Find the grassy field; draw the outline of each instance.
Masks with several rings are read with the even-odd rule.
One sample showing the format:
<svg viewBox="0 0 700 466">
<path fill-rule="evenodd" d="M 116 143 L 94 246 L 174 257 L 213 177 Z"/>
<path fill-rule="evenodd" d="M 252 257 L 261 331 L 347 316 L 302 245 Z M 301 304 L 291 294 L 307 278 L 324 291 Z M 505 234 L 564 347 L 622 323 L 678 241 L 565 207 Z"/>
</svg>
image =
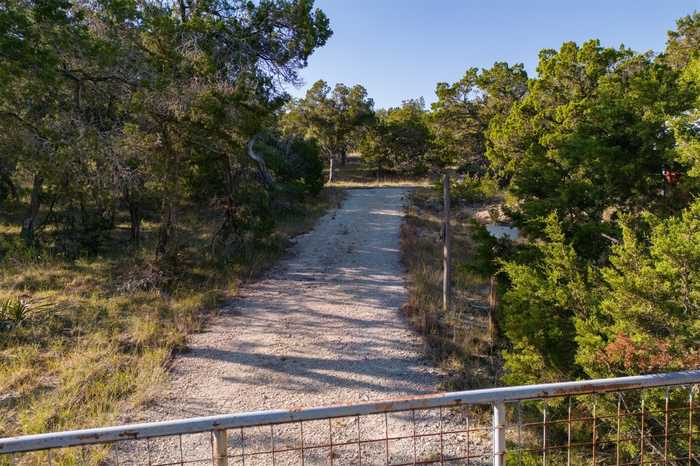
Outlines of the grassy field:
<svg viewBox="0 0 700 466">
<path fill-rule="evenodd" d="M 452 284 L 453 292 L 450 312 L 446 315 L 442 308 L 442 245 L 441 232 L 442 198 L 433 188 L 416 188 L 411 194 L 407 208 L 407 215 L 401 231 L 401 247 L 403 263 L 407 269 L 409 285 L 409 301 L 404 308 L 407 316 L 426 337 L 432 358 L 441 366 L 448 376 L 442 389 L 453 390 L 494 386 L 500 365 L 489 328 L 488 308 L 489 279 L 471 272 L 464 261 L 468 260 L 473 244 L 471 238 L 469 218 L 473 209 L 456 206 L 453 210 L 452 234 L 453 260 Z"/>
<path fill-rule="evenodd" d="M 311 199 L 294 209 L 287 208 L 276 214 L 277 228 L 271 237 L 255 247 L 241 249 L 234 259 L 224 264 L 213 260 L 205 254 L 210 236 L 217 223 L 193 207 L 183 222 L 182 274 L 177 276 L 167 293 L 147 285 L 152 259 L 151 254 L 158 224 L 145 223 L 142 248 L 124 252 L 128 245 L 119 239 L 126 227 L 118 228 L 108 248 L 98 254 L 69 261 L 40 251 L 13 248 L 19 227 L 10 212 L 1 213 L 0 240 L 7 251 L 0 274 L 0 303 L 8 313 L 0 321 L 0 436 L 23 434 L 105 425 L 123 419 L 125 413 L 146 402 L 165 379 L 168 364 L 174 353 L 184 348 L 187 335 L 200 329 L 210 313 L 215 312 L 222 302 L 235 295 L 241 283 L 251 280 L 277 260 L 284 253 L 290 237 L 308 230 L 322 214 L 339 203 L 342 192 L 327 187 L 317 199 Z M 71 464 L 72 458 L 57 458 L 57 464 Z M 98 461 L 100 453 L 91 460 Z"/>
</svg>

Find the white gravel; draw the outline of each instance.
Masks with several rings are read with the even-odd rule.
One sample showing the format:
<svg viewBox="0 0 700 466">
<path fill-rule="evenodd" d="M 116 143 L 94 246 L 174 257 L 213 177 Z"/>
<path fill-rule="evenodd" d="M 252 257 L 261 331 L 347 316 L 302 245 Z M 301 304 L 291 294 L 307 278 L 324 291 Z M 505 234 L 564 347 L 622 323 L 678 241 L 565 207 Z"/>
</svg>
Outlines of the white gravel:
<svg viewBox="0 0 700 466">
<path fill-rule="evenodd" d="M 312 232 L 299 237 L 289 256 L 278 264 L 264 279 L 243 289 L 239 298 L 228 304 L 203 333 L 192 335 L 189 340 L 189 351 L 177 357 L 173 364 L 171 380 L 159 399 L 135 421 L 150 421 L 271 409 L 295 408 L 383 399 L 435 391 L 440 375 L 424 356 L 423 340 L 414 332 L 401 314 L 400 307 L 407 299 L 399 251 L 399 233 L 406 189 L 351 189 L 341 207 L 323 217 Z M 184 439 L 184 458 L 210 458 L 209 435 Z M 150 441 L 151 462 L 179 459 L 179 448 L 160 441 Z M 334 464 L 353 464 L 357 462 L 356 446 L 352 452 L 336 455 Z M 308 456 L 304 464 L 324 464 L 330 455 L 318 450 L 316 460 Z M 130 447 L 125 456 L 138 462 L 139 455 Z M 297 460 L 281 461 L 278 454 L 277 464 L 298 464 Z M 402 454 L 413 448 L 397 446 L 394 450 Z M 370 437 L 385 436 L 382 428 Z M 263 458 L 254 464 L 273 464 Z"/>
</svg>

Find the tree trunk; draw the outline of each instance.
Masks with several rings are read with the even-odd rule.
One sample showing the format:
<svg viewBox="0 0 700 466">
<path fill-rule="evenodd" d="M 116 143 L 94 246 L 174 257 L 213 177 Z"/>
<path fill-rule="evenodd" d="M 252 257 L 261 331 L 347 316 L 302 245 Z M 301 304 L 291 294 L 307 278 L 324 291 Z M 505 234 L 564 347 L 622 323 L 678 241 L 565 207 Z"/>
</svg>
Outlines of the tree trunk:
<svg viewBox="0 0 700 466">
<path fill-rule="evenodd" d="M 253 138 L 251 138 L 247 145 L 247 150 L 249 157 L 253 160 L 258 164 L 259 172 L 262 181 L 267 187 L 271 187 L 273 184 L 273 179 L 268 169 L 267 169 L 265 161 L 263 157 L 255 153 L 254 148 L 255 142 L 261 133 L 257 133 Z"/>
<path fill-rule="evenodd" d="M 130 219 L 130 240 L 134 243 L 139 245 L 140 239 L 141 214 L 138 202 L 134 198 L 129 188 L 124 188 L 124 200 L 128 208 Z"/>
<path fill-rule="evenodd" d="M 334 158 L 332 155 L 329 160 L 329 172 L 328 183 L 332 183 L 334 178 Z"/>
<path fill-rule="evenodd" d="M 162 132 L 166 161 L 164 184 L 164 192 L 161 207 L 161 223 L 159 231 L 159 238 L 156 250 L 156 258 L 160 261 L 173 258 L 173 245 L 175 241 L 176 230 L 177 197 L 179 194 L 179 185 L 178 181 L 179 171 L 179 155 L 173 151 L 169 139 L 169 135 L 166 127 Z"/>
<path fill-rule="evenodd" d="M 344 167 L 346 166 L 347 162 L 347 154 L 345 150 L 343 150 L 340 155 L 341 155 L 340 160 L 340 165 Z"/>
<path fill-rule="evenodd" d="M 235 206 L 234 186 L 236 177 L 234 174 L 231 161 L 228 155 L 223 155 L 221 159 L 224 169 L 227 195 L 226 198 L 226 205 L 224 213 L 224 219 L 221 225 L 217 231 L 213 236 L 210 249 L 212 254 L 216 254 L 216 247 L 220 245 L 223 247 L 234 232 L 235 234 L 236 220 L 234 212 Z M 249 144 L 249 154 L 256 155 L 252 152 L 252 144 Z"/>
<path fill-rule="evenodd" d="M 129 202 L 130 226 L 130 238 L 135 244 L 139 244 L 140 240 L 140 226 L 141 220 L 140 211 L 137 204 L 134 202 Z"/>
<path fill-rule="evenodd" d="M 15 200 L 19 200 L 18 192 L 14 183 L 10 175 L 3 170 L 0 170 L 0 181 L 6 185 L 10 193 Z"/>
<path fill-rule="evenodd" d="M 21 232 L 20 234 L 25 243 L 30 244 L 34 243 L 35 237 L 35 230 L 41 204 L 41 196 L 43 184 L 43 177 L 38 174 L 34 174 L 29 210 L 22 226 Z"/>
<path fill-rule="evenodd" d="M 161 224 L 159 230 L 159 238 L 156 250 L 156 256 L 158 260 L 165 258 L 170 255 L 171 244 L 175 235 L 175 209 L 173 200 L 170 194 L 166 194 L 162 202 L 161 215 Z"/>
</svg>

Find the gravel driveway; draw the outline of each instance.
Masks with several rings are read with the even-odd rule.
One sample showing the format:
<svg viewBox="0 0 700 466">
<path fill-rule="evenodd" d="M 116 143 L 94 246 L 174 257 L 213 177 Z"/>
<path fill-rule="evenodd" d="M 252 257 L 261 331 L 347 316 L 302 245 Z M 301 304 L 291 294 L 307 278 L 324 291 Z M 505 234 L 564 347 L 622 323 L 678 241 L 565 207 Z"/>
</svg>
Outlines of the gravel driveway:
<svg viewBox="0 0 700 466">
<path fill-rule="evenodd" d="M 423 342 L 401 315 L 399 308 L 407 298 L 399 252 L 399 234 L 406 189 L 351 189 L 341 207 L 323 217 L 313 231 L 299 237 L 290 254 L 260 281 L 243 289 L 239 298 L 228 304 L 203 333 L 190 336 L 188 352 L 177 357 L 173 364 L 171 382 L 162 396 L 138 421 L 167 419 L 271 409 L 294 408 L 382 399 L 435 391 L 440 374 L 424 357 Z M 183 444 L 185 458 L 210 458 L 209 434 L 186 439 Z M 152 462 L 173 460 L 173 450 L 180 449 L 160 441 L 150 441 Z M 335 464 L 354 464 L 356 453 L 335 457 Z M 321 454 L 317 460 L 306 458 L 306 464 L 323 464 L 328 457 Z M 139 457 L 132 451 L 125 456 L 135 458 Z M 273 464 L 262 458 L 259 464 Z"/>
</svg>

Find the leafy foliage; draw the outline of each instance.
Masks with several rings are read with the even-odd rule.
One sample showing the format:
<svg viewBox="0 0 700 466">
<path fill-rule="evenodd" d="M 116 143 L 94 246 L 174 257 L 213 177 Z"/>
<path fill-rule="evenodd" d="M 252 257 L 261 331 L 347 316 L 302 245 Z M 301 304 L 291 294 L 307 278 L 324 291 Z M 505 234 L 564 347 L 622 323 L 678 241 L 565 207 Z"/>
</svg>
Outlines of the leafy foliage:
<svg viewBox="0 0 700 466">
<path fill-rule="evenodd" d="M 696 12 L 677 20 L 677 29 L 668 32 L 668 38 L 665 52 L 661 57 L 662 61 L 676 68 L 685 68 L 693 58 L 697 58 L 700 50 L 700 12 Z"/>
<path fill-rule="evenodd" d="M 589 258 L 597 258 L 603 251 L 600 234 L 614 234 L 614 226 L 602 221 L 604 212 L 609 208 L 624 212 L 636 212 L 645 207 L 662 209 L 666 204 L 663 194 L 664 180 L 661 174 L 663 167 L 671 163 L 674 140 L 666 129 L 667 115 L 681 113 L 686 107 L 690 95 L 678 84 L 676 72 L 644 55 L 635 55 L 630 50 L 602 48 L 596 40 L 580 45 L 565 43 L 559 51 L 545 50 L 541 52 L 537 79 L 531 81 L 528 95 L 514 106 L 507 118 L 490 126 L 489 136 L 494 142 L 487 152 L 494 168 L 509 184 L 510 191 L 518 197 L 520 204 L 515 217 L 519 225 L 531 234 L 542 235 L 545 225 L 534 220 L 555 212 L 562 223 L 567 237 L 572 238 L 578 252 Z"/>
<path fill-rule="evenodd" d="M 700 246 L 700 201 L 696 200 L 678 216 L 662 219 L 649 215 L 643 216 L 649 230 L 641 239 L 628 222 L 623 225 L 623 241 L 614 247 L 609 266 L 602 270 L 606 290 L 595 318 L 587 321 L 581 325 L 578 361 L 590 376 L 617 374 L 650 373 L 662 371 L 683 370 L 689 367 L 696 367 L 700 361 L 700 348 L 696 337 L 700 323 Z"/>
<path fill-rule="evenodd" d="M 678 216 L 661 219 L 650 214 L 644 215 L 645 231 L 640 239 L 640 226 L 634 227 L 629 216 L 623 226 L 623 240 L 612 248 L 609 265 L 598 269 L 583 264 L 565 238 L 554 217 L 547 221 L 548 241 L 538 244 L 540 258 L 533 263 L 504 262 L 502 269 L 511 285 L 503 298 L 504 331 L 514 349 L 506 352 L 507 381 L 518 383 L 562 379 L 584 374 L 590 377 L 604 377 L 679 370 L 698 365 L 700 351 L 695 337 L 700 317 L 697 300 L 700 295 L 697 276 L 700 266 L 700 253 L 697 246 L 700 233 L 700 201 L 695 201 Z"/>
<path fill-rule="evenodd" d="M 438 100 L 431 106 L 431 121 L 435 139 L 435 144 L 439 149 L 442 161 L 448 163 L 457 163 L 477 173 L 483 169 L 484 161 L 484 132 L 486 124 L 482 114 L 481 98 L 476 97 L 477 89 L 478 72 L 477 68 L 470 68 L 461 80 L 451 85 L 447 83 L 438 83 L 436 87 L 436 95 Z"/>
<path fill-rule="evenodd" d="M 291 137 L 285 140 L 277 140 L 273 138 L 262 150 L 265 154 L 265 159 L 268 166 L 274 174 L 280 189 L 296 196 L 313 195 L 318 195 L 323 187 L 324 183 L 323 176 L 323 163 L 321 159 L 319 146 L 314 139 L 303 139 L 299 137 Z"/>
<path fill-rule="evenodd" d="M 432 136 L 428 124 L 423 99 L 407 101 L 400 107 L 378 112 L 376 124 L 367 131 L 359 146 L 365 164 L 379 173 L 387 171 L 408 175 L 414 175 L 425 174 L 430 168 L 434 168 L 436 164 L 431 152 L 432 142 Z"/>
<path fill-rule="evenodd" d="M 476 203 L 483 202 L 495 196 L 498 192 L 499 188 L 497 180 L 491 176 L 485 175 L 480 177 L 476 175 L 464 175 L 456 178 L 451 184 L 450 189 L 450 195 L 453 200 L 468 203 Z M 438 191 L 442 190 L 442 179 L 437 183 Z"/>
<path fill-rule="evenodd" d="M 511 66 L 504 62 L 497 62 L 489 69 L 469 68 L 461 80 L 451 85 L 443 82 L 437 84 L 436 89 L 437 101 L 432 105 L 431 120 L 431 127 L 435 140 L 435 151 L 439 153 L 443 163 L 455 164 L 462 170 L 474 175 L 480 175 L 486 171 L 488 162 L 485 156 L 486 148 L 489 143 L 486 132 L 487 128 L 495 121 L 507 115 L 512 105 L 524 97 L 527 89 L 527 76 L 522 64 Z"/>
<path fill-rule="evenodd" d="M 536 246 L 541 258 L 535 265 L 518 263 L 513 261 L 503 263 L 502 269 L 511 285 L 503 298 L 502 309 L 504 333 L 513 345 L 513 349 L 505 352 L 507 374 L 507 381 L 513 383 L 533 383 L 539 380 L 561 380 L 571 376 L 576 352 L 575 338 L 576 334 L 575 318 L 588 313 L 593 299 L 588 286 L 589 276 L 581 269 L 574 249 L 565 242 L 564 236 L 555 217 L 550 215 L 546 225 L 547 241 Z"/>
<path fill-rule="evenodd" d="M 276 113 L 288 98 L 279 85 L 284 82 L 296 82 L 298 70 L 305 65 L 310 54 L 325 43 L 331 33 L 327 17 L 308 0 L 265 1 L 254 3 L 241 0 L 204 1 L 191 4 L 184 2 L 86 2 L 13 0 L 0 10 L 0 119 L 5 129 L 0 137 L 0 154 L 13 154 L 0 164 L 0 198 L 18 197 L 17 185 L 32 184 L 21 234 L 27 243 L 45 242 L 70 257 L 99 251 L 123 210 L 128 212 L 132 242 L 139 243 L 142 222 L 147 212 L 158 208 L 159 240 L 154 252 L 161 267 L 175 266 L 180 247 L 178 219 L 185 204 L 194 201 L 221 205 L 221 235 L 227 236 L 264 216 L 268 187 L 257 181 L 258 165 L 247 155 L 246 142 L 259 132 L 277 127 Z M 294 166 L 288 165 L 283 176 L 295 179 Z M 38 234 L 50 230 L 52 236 Z"/>
</svg>

